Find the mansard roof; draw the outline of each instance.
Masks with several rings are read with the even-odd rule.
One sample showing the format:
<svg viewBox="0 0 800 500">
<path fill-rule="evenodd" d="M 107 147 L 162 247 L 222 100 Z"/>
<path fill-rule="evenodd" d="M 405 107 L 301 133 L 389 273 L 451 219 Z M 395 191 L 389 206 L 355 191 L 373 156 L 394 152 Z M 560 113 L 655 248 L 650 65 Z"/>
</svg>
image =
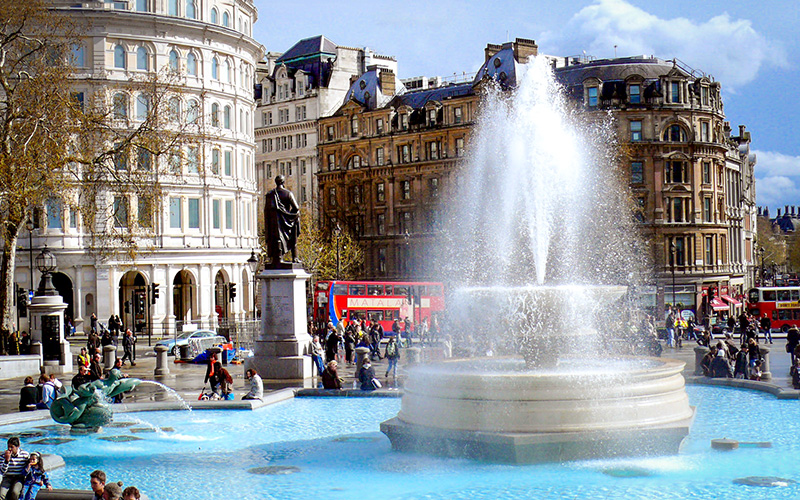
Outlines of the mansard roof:
<svg viewBox="0 0 800 500">
<path fill-rule="evenodd" d="M 636 56 L 622 58 L 598 60 L 580 64 L 558 68 L 554 71 L 558 80 L 564 85 L 568 87 L 576 85 L 582 85 L 585 80 L 592 78 L 596 78 L 604 82 L 615 81 L 623 81 L 631 77 L 637 76 L 646 81 L 657 80 L 669 74 L 690 77 L 688 73 L 678 67 L 671 61 L 667 61 L 652 57 Z"/>
<path fill-rule="evenodd" d="M 322 35 L 304 39 L 299 41 L 277 59 L 277 63 L 284 63 L 288 65 L 298 62 L 303 59 L 313 57 L 318 57 L 322 55 L 329 55 L 335 57 L 336 53 L 337 45 Z"/>
<path fill-rule="evenodd" d="M 410 92 L 397 96 L 391 103 L 396 107 L 406 105 L 415 109 L 422 109 L 429 101 L 436 101 L 441 102 L 447 99 L 460 96 L 469 95 L 473 93 L 473 87 L 471 83 L 462 83 L 464 84 L 450 85 L 436 88 Z"/>
</svg>

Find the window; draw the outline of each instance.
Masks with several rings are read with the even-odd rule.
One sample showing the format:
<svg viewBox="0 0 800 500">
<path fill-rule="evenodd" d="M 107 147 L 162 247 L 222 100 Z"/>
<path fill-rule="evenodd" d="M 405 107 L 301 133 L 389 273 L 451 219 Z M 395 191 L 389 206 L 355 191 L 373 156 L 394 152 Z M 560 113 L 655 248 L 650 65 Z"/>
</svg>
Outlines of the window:
<svg viewBox="0 0 800 500">
<path fill-rule="evenodd" d="M 301 203 L 306 203 L 307 201 L 307 191 L 305 186 L 302 186 L 301 189 Z"/>
<path fill-rule="evenodd" d="M 137 70 L 149 70 L 149 53 L 145 47 L 139 47 L 137 50 Z"/>
<path fill-rule="evenodd" d="M 410 152 L 410 146 L 407 144 L 398 147 L 398 158 L 400 163 L 407 163 L 411 161 Z"/>
<path fill-rule="evenodd" d="M 124 48 L 120 45 L 116 45 L 114 49 L 114 68 L 126 69 L 126 62 L 125 58 L 126 56 Z"/>
<path fill-rule="evenodd" d="M 385 202 L 385 183 L 381 182 L 376 185 L 376 198 L 378 202 Z"/>
<path fill-rule="evenodd" d="M 704 107 L 709 105 L 709 88 L 704 86 L 702 87 L 701 88 L 701 103 Z"/>
<path fill-rule="evenodd" d="M 168 159 L 168 163 L 170 168 L 173 173 L 181 173 L 181 155 L 179 150 L 173 150 L 169 152 Z"/>
<path fill-rule="evenodd" d="M 361 186 L 356 185 L 351 187 L 351 203 L 354 204 L 360 204 L 362 201 L 362 191 Z"/>
<path fill-rule="evenodd" d="M 709 135 L 710 126 L 709 122 L 705 121 L 704 121 L 700 123 L 701 129 L 701 134 L 700 134 L 702 143 L 703 142 L 709 142 L 710 133 Z"/>
<path fill-rule="evenodd" d="M 401 199 L 404 200 L 410 200 L 411 198 L 411 182 L 407 180 L 405 180 L 400 182 L 401 188 Z"/>
<path fill-rule="evenodd" d="M 171 50 L 169 54 L 169 69 L 176 74 L 179 70 L 179 59 L 178 54 L 175 50 Z"/>
<path fill-rule="evenodd" d="M 169 14 L 169 15 L 176 16 L 178 15 L 178 0 L 168 0 L 169 4 L 168 10 Z"/>
<path fill-rule="evenodd" d="M 639 120 L 635 120 L 630 122 L 631 141 L 637 142 L 642 140 L 642 122 Z"/>
<path fill-rule="evenodd" d="M 347 167 L 349 169 L 355 169 L 360 168 L 361 164 L 360 157 L 357 155 L 353 155 L 348 162 Z"/>
<path fill-rule="evenodd" d="M 643 162 L 639 161 L 632 161 L 631 164 L 631 183 L 636 184 L 640 184 L 644 182 L 643 169 Z"/>
<path fill-rule="evenodd" d="M 234 213 L 233 202 L 232 200 L 225 200 L 225 228 L 232 231 L 233 227 Z"/>
<path fill-rule="evenodd" d="M 222 25 L 225 27 L 229 27 L 230 23 L 230 17 L 228 12 L 224 12 L 222 18 Z"/>
<path fill-rule="evenodd" d="M 122 93 L 116 93 L 113 98 L 113 119 L 127 119 L 128 115 L 128 98 L 126 94 Z"/>
<path fill-rule="evenodd" d="M 629 86 L 629 102 L 632 104 L 637 104 L 641 103 L 641 86 L 637 84 L 633 84 Z"/>
<path fill-rule="evenodd" d="M 226 105 L 224 109 L 223 116 L 223 125 L 225 129 L 231 129 L 231 107 L 227 105 Z"/>
<path fill-rule="evenodd" d="M 169 197 L 169 206 L 170 228 L 175 229 L 179 229 L 182 227 L 181 206 L 181 202 L 180 198 L 174 197 Z"/>
<path fill-rule="evenodd" d="M 199 148 L 196 146 L 189 146 L 187 152 L 187 171 L 190 173 L 199 173 L 200 158 L 199 157 Z"/>
<path fill-rule="evenodd" d="M 149 11 L 148 4 L 148 0 L 136 0 L 135 8 L 137 12 L 147 12 Z"/>
<path fill-rule="evenodd" d="M 702 167 L 703 171 L 702 172 L 702 182 L 705 184 L 710 184 L 711 182 L 711 163 L 709 162 L 703 162 Z"/>
<path fill-rule="evenodd" d="M 128 166 L 127 164 L 128 160 L 128 154 L 127 150 L 123 149 L 114 153 L 114 158 L 115 170 L 120 171 L 127 170 Z M 115 148 L 119 148 L 122 146 L 116 143 Z"/>
<path fill-rule="evenodd" d="M 232 158 L 233 156 L 232 151 L 225 151 L 224 156 L 224 175 L 228 176 L 232 176 Z"/>
<path fill-rule="evenodd" d="M 62 229 L 62 206 L 61 201 L 55 198 L 51 198 L 46 201 L 47 229 Z"/>
<path fill-rule="evenodd" d="M 437 110 L 435 109 L 432 109 L 428 110 L 428 126 L 432 126 L 436 125 L 437 121 Z"/>
<path fill-rule="evenodd" d="M 150 171 L 152 168 L 152 153 L 145 148 L 139 147 L 137 151 L 137 166 L 138 170 L 143 171 Z"/>
<path fill-rule="evenodd" d="M 189 75 L 196 76 L 198 75 L 197 70 L 197 59 L 195 55 L 190 51 L 187 55 L 187 72 Z"/>
<path fill-rule="evenodd" d="M 138 225 L 143 228 L 152 228 L 153 224 L 152 210 L 153 202 L 152 198 L 143 196 L 138 199 L 137 208 L 137 215 Z"/>
<path fill-rule="evenodd" d="M 665 132 L 664 140 L 672 142 L 686 142 L 686 134 L 683 128 L 680 125 L 674 124 L 669 126 Z"/>
<path fill-rule="evenodd" d="M 680 96 L 680 82 L 670 82 L 670 103 L 681 103 Z"/>
<path fill-rule="evenodd" d="M 217 58 L 213 56 L 212 61 L 212 75 L 212 79 L 217 80 L 219 80 L 219 62 Z"/>
<path fill-rule="evenodd" d="M 705 265 L 714 265 L 713 252 L 713 236 L 705 236 Z"/>
<path fill-rule="evenodd" d="M 464 138 L 456 138 L 455 143 L 455 151 L 456 157 L 460 157 L 464 156 Z"/>
<path fill-rule="evenodd" d="M 457 107 L 453 109 L 454 117 L 454 124 L 458 124 L 462 123 L 462 109 L 461 107 Z"/>
<path fill-rule="evenodd" d="M 399 224 L 399 230 L 400 234 L 409 233 L 414 233 L 414 221 L 413 212 L 407 211 L 400 213 Z"/>
<path fill-rule="evenodd" d="M 336 165 L 335 164 L 335 155 L 333 154 L 329 154 L 328 157 L 328 169 L 330 170 L 334 170 Z"/>
<path fill-rule="evenodd" d="M 384 235 L 385 233 L 385 214 L 381 213 L 377 214 L 376 227 L 376 231 L 377 235 Z"/>
<path fill-rule="evenodd" d="M 299 161 L 301 172 L 304 176 L 305 174 L 306 176 L 307 172 L 306 160 L 301 159 Z"/>
<path fill-rule="evenodd" d="M 150 97 L 144 94 L 139 94 L 137 97 L 137 119 L 142 121 L 147 119 L 148 117 L 150 106 Z"/>
<path fill-rule="evenodd" d="M 77 68 L 81 68 L 85 67 L 85 52 L 84 45 L 76 44 L 72 46 L 71 61 L 72 65 Z"/>
<path fill-rule="evenodd" d="M 215 127 L 219 127 L 219 106 L 217 103 L 213 103 L 211 107 L 211 125 Z"/>
<path fill-rule="evenodd" d="M 376 133 L 379 134 L 383 134 L 384 130 L 384 123 L 382 118 L 377 118 L 376 121 Z"/>
<path fill-rule="evenodd" d="M 187 120 L 189 123 L 196 124 L 199 118 L 199 102 L 193 99 L 189 101 L 187 109 Z"/>
<path fill-rule="evenodd" d="M 231 68 L 230 64 L 228 60 L 225 60 L 223 64 L 223 77 L 225 82 L 228 83 L 232 83 L 232 75 Z"/>
<path fill-rule="evenodd" d="M 665 183 L 688 183 L 688 173 L 686 167 L 686 162 L 670 160 L 671 161 L 666 161 L 665 178 Z"/>
<path fill-rule="evenodd" d="M 671 222 L 686 222 L 685 217 L 688 214 L 688 210 L 685 210 L 688 199 L 682 198 L 673 198 L 671 207 L 672 209 L 672 218 Z"/>
<path fill-rule="evenodd" d="M 186 3 L 186 17 L 190 19 L 196 19 L 196 10 L 195 1 L 193 0 L 187 0 Z"/>
<path fill-rule="evenodd" d="M 435 160 L 439 158 L 439 144 L 437 141 L 427 142 L 427 152 L 429 160 Z"/>
<path fill-rule="evenodd" d="M 598 87 L 587 87 L 587 105 L 591 107 L 596 107 L 598 103 Z"/>
<path fill-rule="evenodd" d="M 712 199 L 706 196 L 703 200 L 703 222 L 712 222 Z"/>
<path fill-rule="evenodd" d="M 74 208 L 69 210 L 69 227 L 74 229 L 78 227 L 78 209 Z"/>
<path fill-rule="evenodd" d="M 675 254 L 671 255 L 670 261 L 671 265 L 680 266 L 685 265 L 686 259 L 684 239 L 685 238 L 679 237 L 672 240 L 674 244 L 674 253 Z"/>
<path fill-rule="evenodd" d="M 212 8 L 210 15 L 210 22 L 213 24 L 218 24 L 218 12 L 216 8 Z"/>
<path fill-rule="evenodd" d="M 220 200 L 214 199 L 212 202 L 212 223 L 213 229 L 221 229 L 221 219 L 220 208 L 221 210 Z"/>
<path fill-rule="evenodd" d="M 380 147 L 376 149 L 376 163 L 379 167 L 380 166 L 384 165 L 384 160 L 385 162 L 384 155 L 384 147 Z"/>
<path fill-rule="evenodd" d="M 428 180 L 429 196 L 432 198 L 438 198 L 439 194 L 439 178 L 431 178 Z"/>
<path fill-rule="evenodd" d="M 334 139 L 334 126 L 331 125 L 327 127 L 327 140 L 330 141 Z"/>
<path fill-rule="evenodd" d="M 200 229 L 200 200 L 196 198 L 189 198 L 188 201 L 188 229 Z"/>
<path fill-rule="evenodd" d="M 115 196 L 113 203 L 113 220 L 115 228 L 128 228 L 128 201 L 126 197 L 120 196 Z"/>
<path fill-rule="evenodd" d="M 213 174 L 218 175 L 220 171 L 220 150 L 217 148 L 212 149 L 212 154 L 211 169 Z"/>
<path fill-rule="evenodd" d="M 378 250 L 379 272 L 383 274 L 387 273 L 386 272 L 386 249 L 384 248 L 379 248 Z"/>
<path fill-rule="evenodd" d="M 334 187 L 330 187 L 329 190 L 329 205 L 334 208 L 337 204 L 336 199 L 336 188 Z"/>
</svg>

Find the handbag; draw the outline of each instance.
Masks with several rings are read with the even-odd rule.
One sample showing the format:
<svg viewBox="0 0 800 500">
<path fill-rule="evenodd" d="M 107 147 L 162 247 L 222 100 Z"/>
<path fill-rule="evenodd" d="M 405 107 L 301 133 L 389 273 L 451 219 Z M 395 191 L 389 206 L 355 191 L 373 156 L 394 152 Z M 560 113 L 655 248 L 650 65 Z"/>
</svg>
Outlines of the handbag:
<svg viewBox="0 0 800 500">
<path fill-rule="evenodd" d="M 382 385 L 380 381 L 378 379 L 374 378 L 371 381 L 371 383 L 374 389 L 378 389 L 382 387 Z"/>
</svg>

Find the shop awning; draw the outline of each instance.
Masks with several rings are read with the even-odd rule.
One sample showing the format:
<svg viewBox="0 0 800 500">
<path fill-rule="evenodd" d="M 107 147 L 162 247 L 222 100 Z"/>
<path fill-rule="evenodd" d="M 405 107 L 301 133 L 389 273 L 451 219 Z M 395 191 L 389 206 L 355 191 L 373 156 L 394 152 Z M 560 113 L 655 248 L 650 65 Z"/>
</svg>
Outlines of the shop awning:
<svg viewBox="0 0 800 500">
<path fill-rule="evenodd" d="M 729 308 L 728 304 L 727 304 L 718 298 L 715 297 L 711 302 L 712 309 L 715 311 L 721 311 L 726 310 L 726 312 Z"/>
<path fill-rule="evenodd" d="M 727 295 L 722 294 L 721 297 L 723 300 L 734 306 L 740 306 L 741 302 Z"/>
</svg>

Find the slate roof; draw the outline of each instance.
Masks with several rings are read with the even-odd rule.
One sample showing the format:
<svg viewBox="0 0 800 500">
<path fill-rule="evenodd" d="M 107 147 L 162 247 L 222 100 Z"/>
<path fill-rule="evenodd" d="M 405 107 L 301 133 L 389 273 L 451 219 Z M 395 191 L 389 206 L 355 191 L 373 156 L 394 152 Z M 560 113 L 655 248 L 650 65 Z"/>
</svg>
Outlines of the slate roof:
<svg viewBox="0 0 800 500">
<path fill-rule="evenodd" d="M 565 86 L 582 85 L 585 80 L 593 77 L 605 81 L 622 81 L 633 75 L 641 76 L 645 80 L 657 80 L 674 69 L 678 71 L 683 75 L 689 77 L 688 73 L 673 65 L 672 61 L 667 61 L 656 58 L 647 58 L 639 56 L 613 59 L 598 60 L 583 64 L 555 69 L 556 78 Z"/>
<path fill-rule="evenodd" d="M 411 92 L 398 96 L 397 98 L 401 104 L 407 105 L 412 108 L 417 109 L 423 108 L 428 101 L 442 101 L 448 98 L 472 94 L 473 90 L 473 83 L 462 83 L 464 84 L 450 85 L 448 86 Z"/>
<path fill-rule="evenodd" d="M 291 63 L 303 58 L 318 56 L 322 54 L 336 56 L 337 45 L 322 35 L 317 36 L 305 39 L 299 41 L 277 59 L 277 63 L 283 63 L 290 65 Z"/>
</svg>

